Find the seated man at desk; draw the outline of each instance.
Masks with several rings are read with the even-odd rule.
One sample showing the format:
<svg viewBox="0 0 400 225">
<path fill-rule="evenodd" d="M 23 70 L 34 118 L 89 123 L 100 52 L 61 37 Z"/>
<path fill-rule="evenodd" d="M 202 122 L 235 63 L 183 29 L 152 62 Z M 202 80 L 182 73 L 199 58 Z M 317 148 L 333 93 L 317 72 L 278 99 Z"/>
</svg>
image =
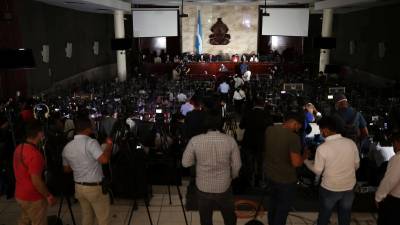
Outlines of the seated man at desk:
<svg viewBox="0 0 400 225">
<path fill-rule="evenodd" d="M 221 64 L 219 68 L 219 72 L 228 72 L 228 68 L 223 64 Z"/>
</svg>

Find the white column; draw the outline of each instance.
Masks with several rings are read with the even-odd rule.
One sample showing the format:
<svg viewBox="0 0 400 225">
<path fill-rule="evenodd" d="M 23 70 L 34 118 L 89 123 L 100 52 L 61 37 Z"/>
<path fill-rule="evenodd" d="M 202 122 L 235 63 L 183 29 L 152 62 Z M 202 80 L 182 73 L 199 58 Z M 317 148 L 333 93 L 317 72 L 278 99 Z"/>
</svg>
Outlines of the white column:
<svg viewBox="0 0 400 225">
<path fill-rule="evenodd" d="M 332 35 L 333 12 L 333 9 L 324 9 L 323 12 L 322 32 L 321 35 L 323 37 L 331 37 Z M 330 63 L 330 50 L 328 49 L 321 49 L 320 52 L 320 58 L 319 67 L 319 71 L 323 71 L 325 70 L 325 66 Z"/>
<path fill-rule="evenodd" d="M 124 50 L 118 50 L 116 51 L 117 57 L 117 72 L 119 81 L 124 82 L 126 79 L 127 74 L 126 59 L 126 51 Z M 115 38 L 125 38 L 124 21 L 124 14 L 122 10 L 118 10 L 114 11 L 114 22 Z"/>
</svg>

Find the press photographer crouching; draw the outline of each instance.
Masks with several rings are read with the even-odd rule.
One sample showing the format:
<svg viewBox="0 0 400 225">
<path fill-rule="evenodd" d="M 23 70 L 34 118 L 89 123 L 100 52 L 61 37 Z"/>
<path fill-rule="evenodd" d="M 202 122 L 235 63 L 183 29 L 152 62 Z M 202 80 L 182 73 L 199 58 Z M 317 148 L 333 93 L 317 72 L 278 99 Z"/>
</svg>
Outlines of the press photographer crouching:
<svg viewBox="0 0 400 225">
<path fill-rule="evenodd" d="M 110 159 L 112 151 L 112 143 L 111 139 L 107 138 L 104 150 L 101 147 L 97 140 L 91 138 L 93 131 L 91 120 L 87 117 L 80 116 L 75 120 L 75 130 L 77 134 L 64 148 L 62 155 L 63 160 L 64 172 L 73 172 L 73 176 L 75 183 L 75 196 L 80 203 L 82 214 L 82 225 L 95 225 L 95 217 L 97 220 L 99 225 L 109 225 L 110 203 L 110 199 L 107 193 L 103 193 L 102 186 L 103 174 L 101 164 L 107 164 Z"/>
</svg>

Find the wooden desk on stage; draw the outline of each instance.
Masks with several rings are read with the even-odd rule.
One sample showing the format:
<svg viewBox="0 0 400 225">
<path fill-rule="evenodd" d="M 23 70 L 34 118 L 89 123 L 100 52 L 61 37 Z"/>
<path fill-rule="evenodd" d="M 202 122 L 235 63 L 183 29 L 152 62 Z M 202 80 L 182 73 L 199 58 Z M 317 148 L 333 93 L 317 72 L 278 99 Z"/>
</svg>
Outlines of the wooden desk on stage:
<svg viewBox="0 0 400 225">
<path fill-rule="evenodd" d="M 206 70 L 209 75 L 214 74 L 217 76 L 223 76 L 221 75 L 240 73 L 240 63 L 236 63 L 227 61 L 229 62 L 216 62 L 206 63 L 208 62 L 200 63 L 202 62 L 188 63 L 187 65 L 190 69 L 189 75 L 196 74 L 196 75 L 200 74 L 204 74 Z M 158 74 L 168 74 L 172 72 L 172 71 L 178 64 L 171 63 L 169 64 L 157 64 L 145 63 L 144 66 L 145 72 L 149 73 Z M 269 70 L 270 67 L 274 66 L 274 63 L 266 62 L 260 62 L 258 63 L 247 63 L 252 74 L 266 74 Z M 222 63 L 228 68 L 228 73 L 222 73 L 218 71 Z"/>
</svg>

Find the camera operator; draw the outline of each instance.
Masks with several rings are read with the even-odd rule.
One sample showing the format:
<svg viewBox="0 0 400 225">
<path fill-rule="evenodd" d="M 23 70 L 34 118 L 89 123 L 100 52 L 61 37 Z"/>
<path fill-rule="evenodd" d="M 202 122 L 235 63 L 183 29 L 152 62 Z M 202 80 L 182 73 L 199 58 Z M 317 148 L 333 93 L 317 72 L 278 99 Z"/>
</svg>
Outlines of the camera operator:
<svg viewBox="0 0 400 225">
<path fill-rule="evenodd" d="M 218 111 L 214 110 L 212 113 L 208 112 L 205 122 L 208 132 L 194 137 L 190 140 L 184 152 L 181 164 L 185 167 L 196 165 L 196 180 L 197 194 L 200 217 L 200 221 L 202 225 L 208 225 L 212 224 L 213 209 L 216 207 L 220 210 L 223 216 L 225 225 L 236 225 L 236 219 L 234 201 L 231 186 L 231 180 L 238 176 L 239 170 L 241 166 L 241 162 L 239 150 L 236 141 L 231 137 L 218 131 L 220 127 L 221 119 Z"/>
<path fill-rule="evenodd" d="M 26 138 L 24 143 L 18 145 L 14 153 L 14 170 L 16 181 L 15 197 L 17 202 L 22 209 L 22 213 L 18 222 L 19 225 L 26 225 L 30 224 L 35 225 L 47 225 L 47 211 L 48 205 L 54 205 L 56 201 L 52 194 L 48 190 L 44 181 L 43 176 L 45 165 L 45 160 L 38 146 L 44 138 L 44 131 L 42 126 L 39 121 L 33 120 L 26 124 Z"/>
<path fill-rule="evenodd" d="M 392 136 L 393 145 L 395 153 L 396 153 L 389 161 L 385 175 L 381 182 L 375 195 L 375 199 L 378 209 L 378 225 L 394 225 L 399 223 L 398 210 L 400 207 L 400 149 L 400 133 L 396 131 Z"/>
<path fill-rule="evenodd" d="M 361 141 L 369 136 L 367 125 L 365 120 L 362 114 L 354 109 L 349 105 L 348 100 L 345 95 L 341 94 L 335 95 L 335 107 L 336 111 L 334 115 L 339 125 L 339 132 L 344 136 L 351 139 L 356 142 L 356 143 L 360 148 Z"/>
<path fill-rule="evenodd" d="M 198 135 L 204 132 L 204 124 L 206 113 L 203 109 L 203 103 L 197 98 L 192 97 L 192 98 L 191 102 L 194 107 L 193 111 L 188 112 L 185 119 L 184 120 L 184 131 L 185 137 L 187 141 L 189 140 L 194 136 Z"/>
<path fill-rule="evenodd" d="M 337 203 L 338 209 L 338 220 L 340 225 L 350 225 L 351 219 L 351 210 L 354 197 L 353 189 L 356 183 L 356 171 L 360 164 L 360 160 L 357 147 L 354 142 L 347 138 L 342 137 L 338 132 L 336 121 L 333 117 L 323 117 L 319 122 L 321 133 L 325 140 L 317 149 L 314 163 L 308 160 L 305 160 L 305 165 L 317 175 L 322 175 L 322 183 L 319 191 L 320 207 L 317 225 L 328 225 L 333 210 Z"/>
<path fill-rule="evenodd" d="M 73 172 L 73 174 L 75 185 L 75 196 L 80 202 L 82 213 L 82 225 L 94 225 L 96 216 L 99 225 L 109 225 L 110 201 L 108 194 L 102 190 L 102 184 L 103 174 L 101 164 L 107 164 L 110 159 L 112 151 L 112 142 L 110 138 L 106 140 L 106 146 L 103 151 L 98 142 L 90 137 L 93 133 L 92 121 L 87 117 L 82 116 L 77 118 L 75 125 L 75 129 L 77 133 L 72 141 L 71 141 L 65 146 L 62 154 L 64 170 L 66 172 Z"/>
<path fill-rule="evenodd" d="M 300 138 L 298 133 L 304 122 L 303 116 L 297 113 L 291 113 L 286 116 L 283 124 L 269 127 L 265 133 L 265 150 L 264 163 L 265 173 L 269 181 L 271 188 L 270 210 L 268 212 L 268 220 L 269 224 L 278 225 L 282 225 L 286 224 L 287 217 L 296 195 L 296 187 L 297 179 L 296 168 L 301 166 L 307 155 L 300 155 L 301 147 Z"/>
<path fill-rule="evenodd" d="M 243 160 L 246 160 L 243 168 L 252 186 L 258 186 L 258 182 L 262 180 L 263 149 L 264 145 L 264 134 L 266 129 L 273 124 L 270 112 L 265 109 L 265 98 L 258 96 L 255 101 L 255 106 L 247 112 L 244 115 L 241 119 L 239 126 L 242 129 L 244 129 L 244 133 L 242 143 L 242 148 Z"/>
<path fill-rule="evenodd" d="M 115 122 L 116 124 L 117 119 L 113 117 L 114 111 L 112 105 L 108 106 L 106 112 L 105 111 L 106 116 L 100 121 L 100 125 L 99 132 L 100 136 L 105 137 L 111 137 L 111 133 L 113 129 Z"/>
</svg>

